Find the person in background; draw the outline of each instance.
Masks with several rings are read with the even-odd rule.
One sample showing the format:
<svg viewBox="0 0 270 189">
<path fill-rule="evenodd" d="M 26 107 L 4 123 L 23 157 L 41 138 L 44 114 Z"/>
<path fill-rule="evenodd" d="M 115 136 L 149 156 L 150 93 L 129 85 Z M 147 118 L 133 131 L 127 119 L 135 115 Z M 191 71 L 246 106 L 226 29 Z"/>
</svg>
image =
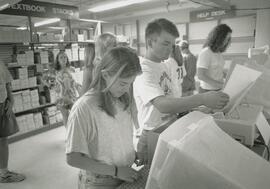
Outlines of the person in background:
<svg viewBox="0 0 270 189">
<path fill-rule="evenodd" d="M 226 51 L 226 50 L 230 44 L 231 40 L 232 29 L 228 25 L 224 24 L 220 24 L 212 29 L 207 38 L 202 50 L 198 56 L 197 67 L 197 76 L 200 82 L 200 87 L 199 92 L 201 93 L 213 90 L 217 91 L 222 89 L 224 84 L 224 74 L 223 70 L 225 62 L 221 54 Z"/>
<path fill-rule="evenodd" d="M 185 112 L 202 105 L 215 109 L 221 109 L 226 105 L 229 99 L 228 95 L 222 92 L 218 92 L 214 91 L 202 94 L 198 94 L 187 97 L 174 96 L 172 86 L 172 77 L 163 61 L 167 59 L 172 51 L 175 44 L 175 40 L 179 35 L 176 26 L 167 19 L 161 18 L 153 21 L 148 24 L 145 31 L 146 47 L 146 53 L 145 57 L 140 59 L 142 70 L 142 74 L 136 77 L 133 86 L 134 96 L 138 112 L 138 120 L 140 126 L 143 130 L 138 142 L 137 148 L 139 161 L 138 162 L 139 164 L 143 164 L 147 163 L 147 132 L 162 125 L 171 123 L 176 120 L 179 113 Z"/>
<path fill-rule="evenodd" d="M 100 35 L 99 35 L 95 43 L 95 49 L 93 49 L 93 46 L 88 46 L 86 49 L 85 67 L 83 73 L 83 81 L 82 88 L 80 94 L 82 95 L 87 91 L 88 91 L 90 84 L 92 80 L 93 71 L 96 64 L 97 65 L 98 64 L 104 55 L 107 51 L 114 47 L 116 47 L 117 43 L 116 36 L 110 33 L 104 33 Z"/>
<path fill-rule="evenodd" d="M 69 113 L 74 103 L 77 99 L 79 95 L 78 91 L 80 91 L 80 85 L 76 83 L 71 74 L 75 70 L 73 69 L 72 69 L 67 56 L 65 52 L 64 51 L 60 51 L 57 55 L 56 57 L 56 61 L 55 68 L 57 72 L 56 75 L 56 81 L 55 79 L 56 84 L 55 89 L 56 87 L 57 99 L 56 104 L 61 113 L 63 117 L 63 122 L 66 127 L 66 125 Z"/>
<path fill-rule="evenodd" d="M 14 100 L 12 95 L 12 91 L 11 84 L 12 78 L 9 72 L 6 68 L 3 62 L 0 61 L 0 183 L 6 183 L 19 182 L 24 180 L 25 176 L 8 170 L 9 150 L 7 137 L 11 135 L 11 133 L 14 134 L 19 131 L 15 116 L 12 110 L 13 104 L 14 104 Z M 5 120 L 10 120 L 8 121 L 3 121 Z"/>
<path fill-rule="evenodd" d="M 139 63 L 139 59 L 135 52 L 125 47 L 115 47 L 107 52 L 96 67 L 96 71 L 93 76 L 93 80 L 89 90 L 81 97 L 77 100 L 72 109 L 68 120 L 66 153 L 67 157 L 67 163 L 72 166 L 80 169 L 79 180 L 79 189 L 112 189 L 117 187 L 124 181 L 132 182 L 138 178 L 138 172 L 130 167 L 135 162 L 136 155 L 133 144 L 133 125 L 132 127 L 133 116 L 131 106 L 136 104 L 132 102 L 132 93 L 130 92 L 131 86 L 136 76 L 141 73 L 141 68 Z"/>
<path fill-rule="evenodd" d="M 182 96 L 189 96 L 194 94 L 195 86 L 195 78 L 194 78 L 196 74 L 196 64 L 197 58 L 191 53 L 189 49 L 189 45 L 187 41 L 183 40 L 181 41 L 180 41 L 178 45 L 180 48 L 181 53 L 182 53 L 185 70 L 186 70 L 186 74 L 183 79 L 182 86 Z"/>
</svg>

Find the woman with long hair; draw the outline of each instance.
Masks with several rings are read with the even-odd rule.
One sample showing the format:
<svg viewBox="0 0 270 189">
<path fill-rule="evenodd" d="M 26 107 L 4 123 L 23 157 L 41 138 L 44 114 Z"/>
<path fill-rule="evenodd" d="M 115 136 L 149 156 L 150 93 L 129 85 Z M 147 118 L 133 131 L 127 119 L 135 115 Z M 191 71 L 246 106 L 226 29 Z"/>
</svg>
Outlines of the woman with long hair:
<svg viewBox="0 0 270 189">
<path fill-rule="evenodd" d="M 230 44 L 231 40 L 232 29 L 228 25 L 224 24 L 221 24 L 212 29 L 208 36 L 202 50 L 199 55 L 197 62 L 197 75 L 200 82 L 200 92 L 204 92 L 214 90 L 219 90 L 223 88 L 224 82 L 224 76 L 223 69 L 225 62 L 223 58 L 222 53 L 226 51 L 226 50 Z"/>
</svg>

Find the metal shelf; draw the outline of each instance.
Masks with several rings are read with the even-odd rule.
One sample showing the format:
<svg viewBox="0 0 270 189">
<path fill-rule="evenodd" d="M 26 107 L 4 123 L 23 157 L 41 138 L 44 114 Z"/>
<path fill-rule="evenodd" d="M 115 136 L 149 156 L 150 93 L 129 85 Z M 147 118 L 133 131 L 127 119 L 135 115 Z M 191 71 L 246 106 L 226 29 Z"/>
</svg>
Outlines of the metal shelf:
<svg viewBox="0 0 270 189">
<path fill-rule="evenodd" d="M 38 134 L 55 128 L 59 127 L 63 125 L 63 122 L 58 122 L 56 123 L 51 125 L 49 124 L 45 125 L 42 127 L 35 129 L 24 132 L 20 132 L 16 134 L 9 137 L 8 138 L 9 143 L 15 142 L 21 140 Z"/>
<path fill-rule="evenodd" d="M 14 112 L 15 114 L 16 115 L 30 111 L 43 108 L 53 106 L 57 104 L 54 103 L 46 103 L 48 104 L 41 105 L 37 107 L 35 107 L 21 111 L 17 112 Z"/>
<path fill-rule="evenodd" d="M 24 90 L 29 90 L 27 89 L 31 90 L 29 89 L 35 89 L 39 87 L 39 85 L 35 86 L 25 88 L 17 89 L 13 89 L 12 92 L 16 92 Z"/>
</svg>

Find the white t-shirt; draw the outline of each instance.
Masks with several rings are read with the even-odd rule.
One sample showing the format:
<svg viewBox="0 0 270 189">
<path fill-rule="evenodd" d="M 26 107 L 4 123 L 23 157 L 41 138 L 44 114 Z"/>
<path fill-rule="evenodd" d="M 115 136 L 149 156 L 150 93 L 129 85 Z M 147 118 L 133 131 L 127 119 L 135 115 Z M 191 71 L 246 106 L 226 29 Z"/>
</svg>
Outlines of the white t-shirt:
<svg viewBox="0 0 270 189">
<path fill-rule="evenodd" d="M 0 103 L 2 103 L 6 100 L 7 96 L 6 84 L 9 83 L 11 83 L 12 79 L 12 77 L 9 72 L 8 70 L 2 61 L 0 61 Z"/>
<path fill-rule="evenodd" d="M 197 66 L 197 68 L 203 68 L 208 69 L 209 75 L 211 78 L 217 81 L 223 81 L 223 69 L 225 62 L 221 54 L 221 53 L 213 53 L 209 47 L 204 47 L 206 48 L 203 48 L 198 57 Z M 219 89 L 205 82 L 200 80 L 200 84 L 201 88 L 209 90 L 216 90 Z"/>
<path fill-rule="evenodd" d="M 135 157 L 135 152 L 133 144 L 133 131 L 131 115 L 127 111 L 123 111 L 123 106 L 120 102 L 115 104 L 117 111 L 115 118 L 111 117 L 100 108 L 98 102 L 98 94 L 91 91 L 89 91 L 74 103 L 70 113 L 67 124 L 67 136 L 66 153 L 77 152 L 85 154 L 89 157 L 106 164 L 120 166 L 130 166 L 134 163 Z"/>
<path fill-rule="evenodd" d="M 142 75 L 137 76 L 133 84 L 133 88 L 134 96 L 138 112 L 138 119 L 140 128 L 147 130 L 151 130 L 162 125 L 167 123 L 176 117 L 176 114 L 167 114 L 161 113 L 156 107 L 155 109 L 154 105 L 150 102 L 157 97 L 161 96 L 165 96 L 174 97 L 172 88 L 173 86 L 172 82 L 172 78 L 169 71 L 167 66 L 163 63 L 156 63 L 144 58 L 140 58 L 140 62 L 142 69 Z"/>
<path fill-rule="evenodd" d="M 184 64 L 181 66 L 179 66 L 177 62 L 173 58 L 169 58 L 163 62 L 167 67 L 170 73 L 172 79 L 172 83 L 173 87 L 172 88 L 173 96 L 177 97 L 181 97 L 182 95 L 182 85 L 183 79 L 186 75 L 187 74 L 185 69 Z"/>
</svg>

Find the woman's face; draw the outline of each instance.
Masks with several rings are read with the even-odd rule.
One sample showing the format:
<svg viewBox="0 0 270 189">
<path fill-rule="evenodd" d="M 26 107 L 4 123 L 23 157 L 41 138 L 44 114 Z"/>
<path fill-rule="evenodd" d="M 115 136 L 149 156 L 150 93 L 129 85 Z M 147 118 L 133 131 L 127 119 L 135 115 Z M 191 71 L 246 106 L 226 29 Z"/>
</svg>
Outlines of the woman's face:
<svg viewBox="0 0 270 189">
<path fill-rule="evenodd" d="M 231 42 L 231 33 L 228 33 L 224 40 L 222 45 L 220 49 L 220 52 L 222 52 L 226 51 L 229 46 Z"/>
<path fill-rule="evenodd" d="M 66 54 L 64 53 L 60 53 L 62 54 L 59 54 L 58 58 L 58 62 L 59 62 L 62 68 L 66 67 L 67 62 L 68 58 Z"/>
<path fill-rule="evenodd" d="M 124 78 L 117 78 L 114 83 L 113 83 L 109 89 L 109 90 L 113 97 L 118 98 L 125 94 L 125 93 L 129 93 L 129 92 L 131 85 L 134 81 L 136 76 L 130 76 L 132 77 Z M 105 78 L 107 86 L 113 79 L 114 78 L 110 76 L 106 78 Z"/>
</svg>

